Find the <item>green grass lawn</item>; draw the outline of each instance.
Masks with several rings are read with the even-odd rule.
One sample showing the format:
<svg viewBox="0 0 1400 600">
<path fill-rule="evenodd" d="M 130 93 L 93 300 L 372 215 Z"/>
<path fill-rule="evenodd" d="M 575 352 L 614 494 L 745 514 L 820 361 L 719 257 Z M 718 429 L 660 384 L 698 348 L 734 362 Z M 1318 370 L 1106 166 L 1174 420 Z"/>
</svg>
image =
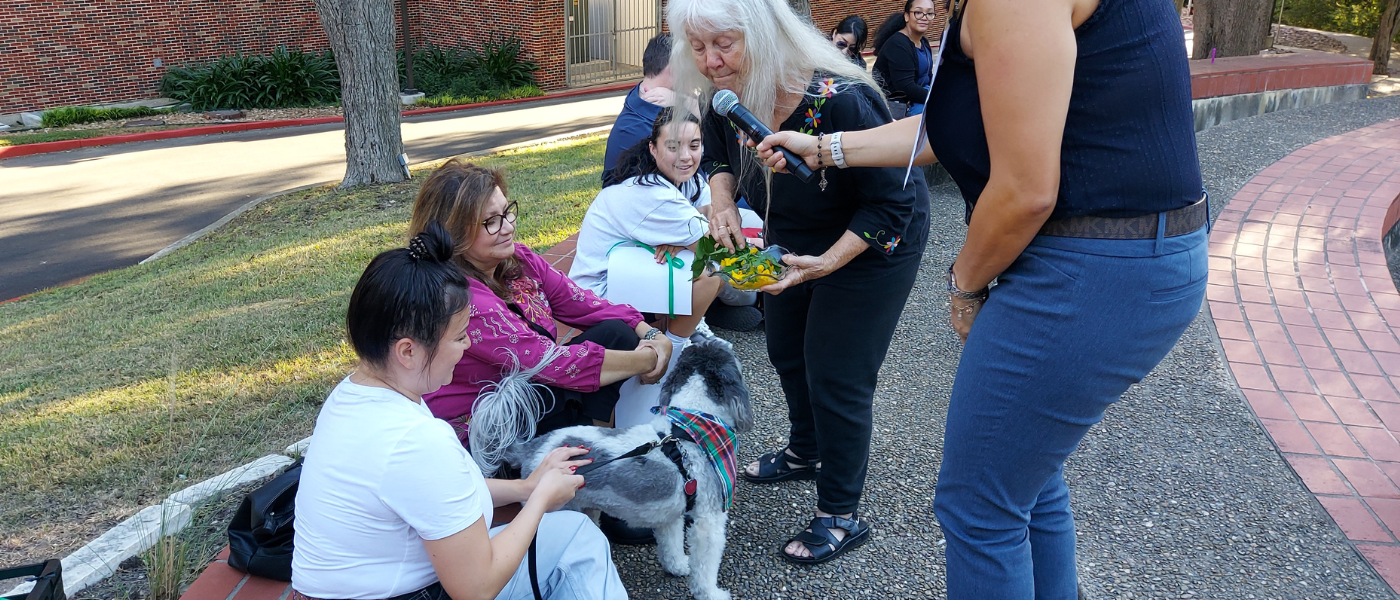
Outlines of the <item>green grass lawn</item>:
<svg viewBox="0 0 1400 600">
<path fill-rule="evenodd" d="M 169 493 L 261 455 L 278 452 L 288 444 L 310 434 L 318 407 L 332 386 L 353 368 L 353 354 L 343 339 L 344 310 L 354 282 L 374 254 L 404 244 L 411 203 L 426 171 L 409 182 L 343 191 L 321 188 L 270 200 L 194 244 L 157 261 L 95 276 L 78 285 L 52 290 L 0 306 L 0 481 L 0 565 L 68 553 L 110 524 Z M 574 233 L 597 190 L 606 137 L 594 136 L 479 159 L 507 170 L 512 199 L 521 202 L 518 240 L 536 249 L 547 248 Z"/>
<path fill-rule="evenodd" d="M 211 124 L 194 124 L 190 125 L 176 125 L 145 127 L 119 128 L 108 128 L 27 133 L 21 132 L 0 135 L 0 147 L 38 143 L 92 138 L 97 137 L 133 134 L 174 129 L 185 129 L 195 127 L 204 127 Z"/>
</svg>

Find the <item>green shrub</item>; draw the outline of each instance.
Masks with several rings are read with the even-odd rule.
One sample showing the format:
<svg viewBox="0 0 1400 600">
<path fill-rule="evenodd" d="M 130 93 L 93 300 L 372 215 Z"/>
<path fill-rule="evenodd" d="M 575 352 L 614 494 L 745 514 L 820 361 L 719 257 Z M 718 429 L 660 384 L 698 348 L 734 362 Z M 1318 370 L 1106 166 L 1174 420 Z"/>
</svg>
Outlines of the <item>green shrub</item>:
<svg viewBox="0 0 1400 600">
<path fill-rule="evenodd" d="M 486 41 L 482 47 L 477 66 L 482 73 L 505 88 L 514 88 L 534 83 L 533 74 L 538 68 L 536 64 L 521 57 L 521 41 L 517 38 L 511 37 L 506 39 L 495 39 Z"/>
<path fill-rule="evenodd" d="M 449 93 L 444 93 L 427 97 L 418 101 L 414 106 L 421 107 L 437 107 L 454 106 L 501 100 L 535 97 L 544 95 L 543 91 L 535 85 L 531 84 L 504 91 L 491 91 L 486 93 L 474 95 L 456 95 Z"/>
<path fill-rule="evenodd" d="M 479 97 L 510 92 L 518 88 L 534 85 L 533 72 L 539 68 L 536 64 L 521 57 L 521 42 L 517 37 L 490 39 L 479 48 L 469 46 L 447 47 L 426 44 L 413 53 L 414 75 L 414 88 L 430 96 Z M 398 59 L 400 85 L 406 87 L 407 83 L 402 51 Z"/>
<path fill-rule="evenodd" d="M 208 63 L 171 67 L 161 81 L 161 90 L 166 96 L 189 103 L 197 110 L 261 108 L 281 108 L 322 105 L 337 102 L 340 94 L 339 75 L 331 52 L 311 53 L 279 47 L 269 55 L 251 55 L 237 54 L 225 56 Z"/>
<path fill-rule="evenodd" d="M 1282 0 L 1282 24 L 1334 32 L 1345 33 L 1370 37 L 1374 36 L 1379 24 L 1380 12 L 1384 5 L 1384 0 Z M 1277 17 L 1281 1 L 1275 0 L 1273 16 Z"/>
<path fill-rule="evenodd" d="M 269 55 L 228 55 L 210 62 L 170 67 L 162 79 L 160 91 L 168 97 L 189 103 L 197 110 L 300 107 L 332 104 L 339 101 L 341 84 L 332 52 L 313 53 L 279 47 Z M 517 89 L 534 86 L 533 73 L 539 67 L 523 58 L 520 39 L 509 37 L 489 40 L 480 46 L 443 47 L 427 44 L 414 52 L 415 87 L 429 96 L 488 97 L 495 99 L 502 95 L 518 94 Z M 400 85 L 407 85 L 402 51 L 397 54 Z"/>
<path fill-rule="evenodd" d="M 100 121 L 136 118 L 161 114 L 158 110 L 147 107 L 119 108 L 67 107 L 45 111 L 42 116 L 42 126 L 47 128 L 52 127 L 61 127 Z"/>
</svg>

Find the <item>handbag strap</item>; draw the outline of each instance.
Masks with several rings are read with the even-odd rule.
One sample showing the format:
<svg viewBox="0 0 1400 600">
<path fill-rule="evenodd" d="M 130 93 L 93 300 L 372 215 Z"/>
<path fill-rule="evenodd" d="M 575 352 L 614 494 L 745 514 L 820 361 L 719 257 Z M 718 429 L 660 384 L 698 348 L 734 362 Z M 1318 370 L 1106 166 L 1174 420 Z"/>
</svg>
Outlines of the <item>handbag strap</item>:
<svg viewBox="0 0 1400 600">
<path fill-rule="evenodd" d="M 535 600 L 543 600 L 538 581 L 537 566 L 537 549 L 538 531 L 530 544 L 528 551 L 528 570 L 531 587 Z"/>
<path fill-rule="evenodd" d="M 547 338 L 553 342 L 557 343 L 557 338 L 541 325 L 536 323 L 524 314 L 523 310 L 514 302 L 507 302 L 507 307 L 514 313 L 523 320 L 528 327 L 537 334 Z"/>
<path fill-rule="evenodd" d="M 24 595 L 9 597 L 26 600 L 62 600 L 66 598 L 62 583 L 62 569 L 61 562 L 57 559 L 50 559 L 42 563 L 5 569 L 0 569 L 0 580 L 22 577 L 34 577 L 34 586 L 32 590 Z"/>
</svg>

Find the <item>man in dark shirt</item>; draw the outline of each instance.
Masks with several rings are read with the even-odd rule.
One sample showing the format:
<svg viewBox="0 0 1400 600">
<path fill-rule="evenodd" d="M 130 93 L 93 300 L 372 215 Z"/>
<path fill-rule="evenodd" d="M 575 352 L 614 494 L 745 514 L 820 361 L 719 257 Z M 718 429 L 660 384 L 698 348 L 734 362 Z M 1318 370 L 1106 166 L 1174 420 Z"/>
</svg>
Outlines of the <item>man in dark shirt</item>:
<svg viewBox="0 0 1400 600">
<path fill-rule="evenodd" d="M 662 33 L 651 39 L 644 50 L 643 59 L 643 80 L 629 92 L 625 100 L 624 107 L 614 124 L 609 137 L 604 160 L 604 175 L 614 168 L 621 153 L 649 136 L 657 116 L 664 106 L 671 103 L 675 95 L 672 89 L 673 76 L 669 63 L 672 46 L 670 33 Z"/>
</svg>

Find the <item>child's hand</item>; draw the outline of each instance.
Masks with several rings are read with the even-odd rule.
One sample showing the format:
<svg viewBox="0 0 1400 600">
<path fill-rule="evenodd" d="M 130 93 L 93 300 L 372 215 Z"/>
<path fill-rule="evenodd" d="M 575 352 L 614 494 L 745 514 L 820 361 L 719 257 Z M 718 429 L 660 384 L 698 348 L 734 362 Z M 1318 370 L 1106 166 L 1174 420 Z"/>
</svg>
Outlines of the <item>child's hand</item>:
<svg viewBox="0 0 1400 600">
<path fill-rule="evenodd" d="M 673 245 L 660 245 L 656 247 L 655 259 L 658 264 L 664 264 L 666 261 L 666 256 L 675 257 L 682 250 L 686 250 L 686 247 Z"/>
</svg>

